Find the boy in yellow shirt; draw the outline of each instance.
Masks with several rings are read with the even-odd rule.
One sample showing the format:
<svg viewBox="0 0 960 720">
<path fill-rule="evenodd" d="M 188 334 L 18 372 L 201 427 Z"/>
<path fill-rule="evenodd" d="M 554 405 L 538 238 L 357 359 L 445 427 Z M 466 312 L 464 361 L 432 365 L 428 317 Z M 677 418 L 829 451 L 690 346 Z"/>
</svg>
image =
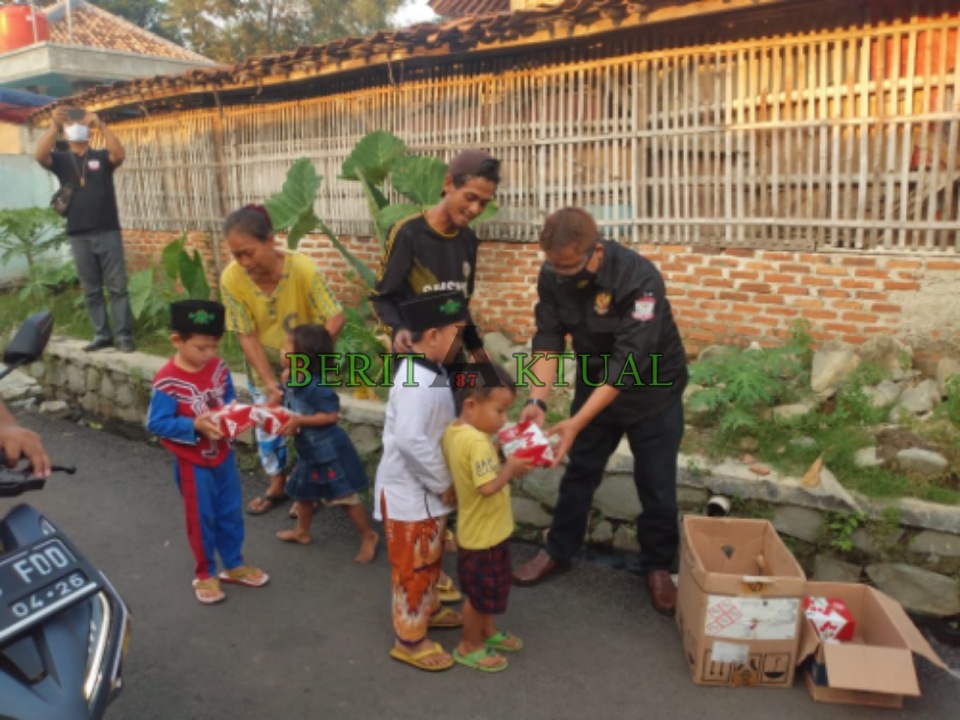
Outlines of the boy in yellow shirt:
<svg viewBox="0 0 960 720">
<path fill-rule="evenodd" d="M 461 411 L 459 417 L 448 426 L 443 437 L 443 452 L 456 488 L 459 521 L 457 526 L 458 572 L 462 591 L 466 597 L 462 607 L 463 636 L 453 655 L 456 662 L 481 671 L 496 672 L 507 668 L 507 660 L 497 651 L 516 652 L 522 648 L 522 642 L 513 634 L 495 629 L 494 616 L 505 613 L 511 582 L 511 565 L 509 539 L 514 529 L 509 486 L 511 479 L 524 475 L 532 466 L 533 460 L 511 456 L 501 467 L 497 448 L 489 437 L 498 432 L 505 422 L 516 393 L 513 381 L 501 367 L 494 365 L 497 382 L 484 382 L 490 373 L 463 373 L 466 380 L 457 392 Z"/>
</svg>

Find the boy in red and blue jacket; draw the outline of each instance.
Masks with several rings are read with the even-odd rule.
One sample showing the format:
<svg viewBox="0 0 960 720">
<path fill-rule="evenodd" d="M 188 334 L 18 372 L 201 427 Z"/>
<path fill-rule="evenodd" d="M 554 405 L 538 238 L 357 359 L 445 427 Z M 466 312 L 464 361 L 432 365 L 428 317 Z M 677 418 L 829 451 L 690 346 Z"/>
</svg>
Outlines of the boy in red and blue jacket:
<svg viewBox="0 0 960 720">
<path fill-rule="evenodd" d="M 231 375 L 224 361 L 216 355 L 224 329 L 224 307 L 220 303 L 202 300 L 188 300 L 171 304 L 171 339 L 177 353 L 155 375 L 146 429 L 160 437 L 162 445 L 174 454 L 174 476 L 183 499 L 188 540 L 195 559 L 194 592 L 202 604 L 215 604 L 225 599 L 220 582 L 257 587 L 265 585 L 270 579 L 262 570 L 245 564 L 242 555 L 244 535 L 241 488 L 233 450 L 214 414 L 236 399 Z M 218 574 L 215 553 L 219 554 L 225 569 Z"/>
</svg>

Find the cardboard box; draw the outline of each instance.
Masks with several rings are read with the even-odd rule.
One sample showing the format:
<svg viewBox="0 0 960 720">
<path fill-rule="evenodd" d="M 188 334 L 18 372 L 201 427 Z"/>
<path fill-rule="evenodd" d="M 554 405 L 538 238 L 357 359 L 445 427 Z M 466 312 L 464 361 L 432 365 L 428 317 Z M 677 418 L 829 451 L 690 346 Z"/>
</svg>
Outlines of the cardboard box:
<svg viewBox="0 0 960 720">
<path fill-rule="evenodd" d="M 803 617 L 801 603 L 806 591 L 806 576 L 770 522 L 763 520 L 716 518 L 686 516 L 683 521 L 681 559 L 676 620 L 681 635 L 684 655 L 696 684 L 719 686 L 755 686 L 769 688 L 790 688 L 793 683 Z"/>
<path fill-rule="evenodd" d="M 921 655 L 943 669 L 948 669 L 897 602 L 884 594 L 866 585 L 841 583 L 811 582 L 806 586 L 808 594 L 842 599 L 856 622 L 854 638 L 851 642 L 827 642 L 820 639 L 814 627 L 807 620 L 803 623 L 799 659 L 804 662 L 802 672 L 813 699 L 822 702 L 901 708 L 904 695 L 919 696 L 920 692 L 913 660 L 913 652 Z"/>
</svg>

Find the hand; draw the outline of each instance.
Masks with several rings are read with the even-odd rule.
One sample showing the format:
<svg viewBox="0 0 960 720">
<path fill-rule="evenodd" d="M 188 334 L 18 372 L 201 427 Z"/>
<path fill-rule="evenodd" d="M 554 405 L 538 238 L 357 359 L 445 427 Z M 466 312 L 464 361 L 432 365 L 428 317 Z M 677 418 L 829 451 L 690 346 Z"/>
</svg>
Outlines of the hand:
<svg viewBox="0 0 960 720">
<path fill-rule="evenodd" d="M 266 404 L 269 406 L 279 405 L 282 401 L 283 395 L 282 389 L 280 385 L 277 381 L 271 381 L 266 384 L 265 392 L 266 398 Z"/>
<path fill-rule="evenodd" d="M 290 436 L 298 434 L 300 432 L 301 424 L 301 416 L 297 415 L 292 415 L 288 421 L 280 428 L 278 434 L 282 436 Z"/>
<path fill-rule="evenodd" d="M 399 329 L 396 334 L 393 341 L 393 348 L 395 353 L 413 353 L 412 334 L 408 329 Z"/>
<path fill-rule="evenodd" d="M 62 130 L 64 126 L 69 120 L 69 115 L 63 107 L 57 107 L 52 113 L 51 117 L 53 122 L 58 129 Z"/>
<path fill-rule="evenodd" d="M 522 409 L 518 419 L 517 424 L 522 424 L 529 421 L 537 425 L 538 427 L 543 428 L 545 420 L 545 412 L 539 407 L 532 404 L 524 406 Z"/>
<path fill-rule="evenodd" d="M 213 413 L 206 413 L 194 419 L 194 427 L 196 431 L 209 440 L 214 441 L 218 441 L 224 437 L 217 420 L 213 417 Z"/>
<path fill-rule="evenodd" d="M 30 462 L 34 476 L 46 478 L 50 476 L 51 461 L 43 447 L 40 436 L 35 432 L 17 425 L 10 425 L 0 428 L 0 445 L 8 467 L 13 468 L 25 457 Z"/>
<path fill-rule="evenodd" d="M 506 467 L 510 473 L 511 478 L 517 478 L 526 475 L 534 466 L 534 458 L 527 456 L 519 456 L 515 453 L 506 460 Z"/>
<path fill-rule="evenodd" d="M 449 506 L 455 506 L 457 503 L 457 499 L 455 487 L 452 485 L 439 496 L 442 503 Z"/>
<path fill-rule="evenodd" d="M 552 435 L 559 435 L 560 439 L 559 443 L 553 446 L 554 461 L 551 467 L 556 467 L 568 453 L 574 442 L 577 436 L 582 429 L 574 418 L 568 418 L 545 430 L 544 432 L 548 437 Z"/>
</svg>

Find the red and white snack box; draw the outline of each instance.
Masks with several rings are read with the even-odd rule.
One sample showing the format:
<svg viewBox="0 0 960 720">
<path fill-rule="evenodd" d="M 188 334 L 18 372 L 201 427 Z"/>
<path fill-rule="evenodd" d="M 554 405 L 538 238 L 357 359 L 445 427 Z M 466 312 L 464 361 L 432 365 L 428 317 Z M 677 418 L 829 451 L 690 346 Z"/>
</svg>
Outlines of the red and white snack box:
<svg viewBox="0 0 960 720">
<path fill-rule="evenodd" d="M 281 429 L 289 420 L 292 415 L 290 411 L 281 406 L 271 406 L 257 405 L 252 408 L 251 417 L 257 425 L 267 433 L 273 435 L 277 434 Z"/>
<path fill-rule="evenodd" d="M 554 461 L 554 457 L 550 443 L 538 425 L 532 422 L 525 423 L 512 426 L 499 432 L 498 436 L 505 457 L 516 454 L 521 457 L 530 457 L 534 459 L 534 465 L 538 467 L 550 467 Z"/>
<path fill-rule="evenodd" d="M 255 427 L 257 423 L 256 419 L 252 417 L 253 405 L 245 404 L 234 404 L 224 408 L 216 413 L 214 417 L 218 421 L 221 432 L 228 438 L 234 439 L 247 430 Z"/>
<path fill-rule="evenodd" d="M 806 616 L 815 629 L 822 640 L 841 642 L 846 641 L 852 641 L 854 637 L 855 622 L 852 615 L 843 600 L 824 597 L 805 597 L 803 603 L 804 611 Z"/>
</svg>

